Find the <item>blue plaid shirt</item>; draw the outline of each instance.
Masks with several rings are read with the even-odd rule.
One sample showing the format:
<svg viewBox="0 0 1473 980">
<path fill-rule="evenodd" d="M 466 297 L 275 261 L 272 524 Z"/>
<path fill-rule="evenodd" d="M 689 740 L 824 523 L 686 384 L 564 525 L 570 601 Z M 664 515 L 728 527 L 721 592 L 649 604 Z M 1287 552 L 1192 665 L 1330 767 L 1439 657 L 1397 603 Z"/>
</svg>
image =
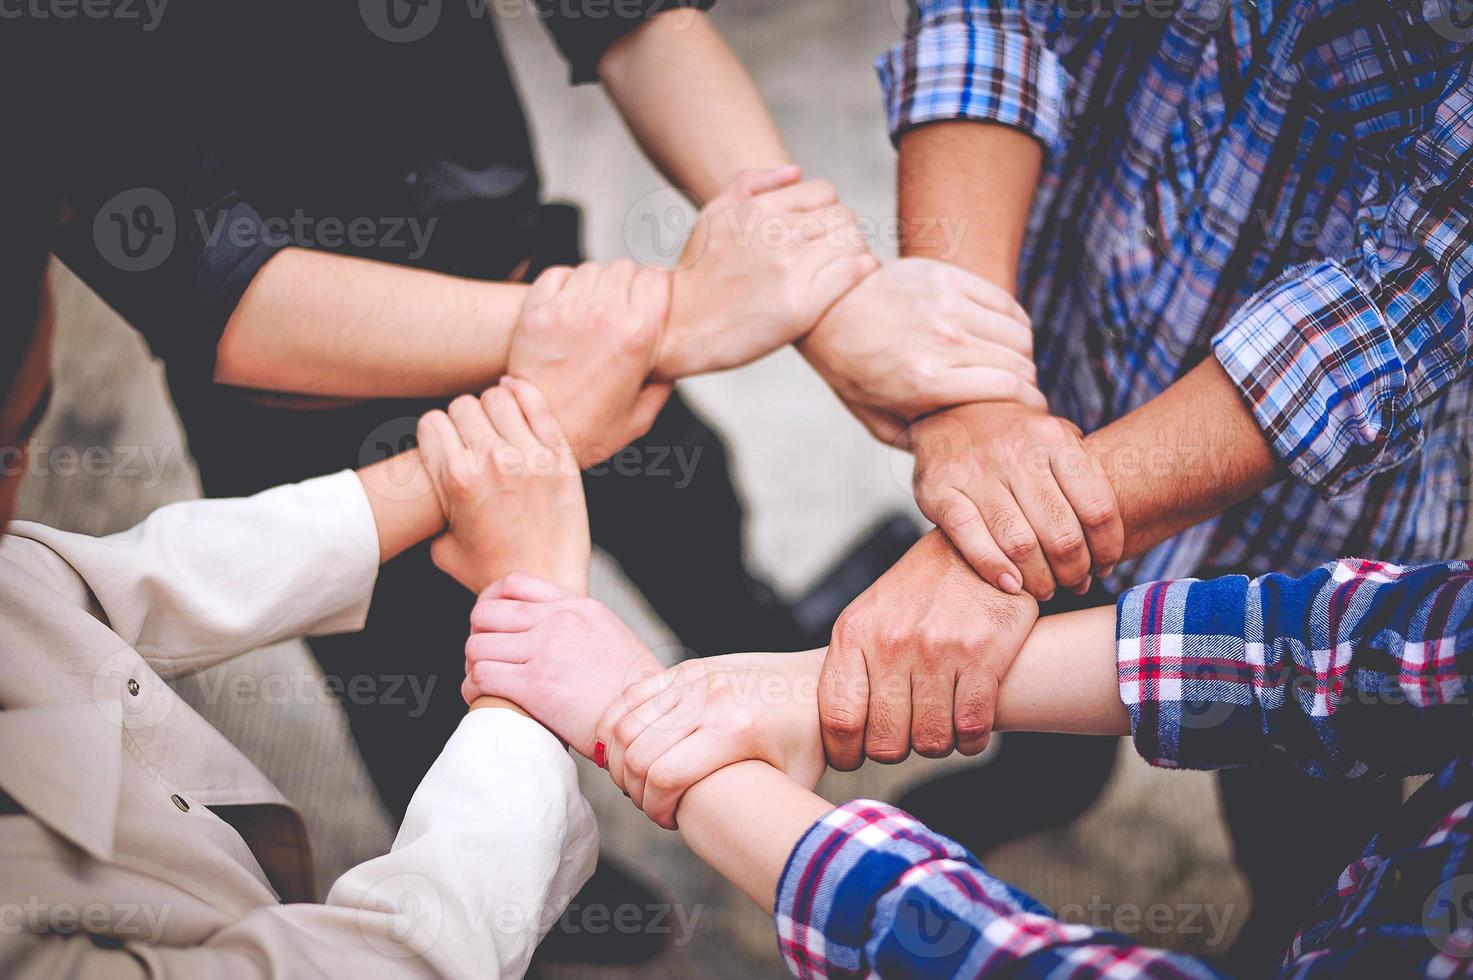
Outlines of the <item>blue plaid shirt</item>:
<svg viewBox="0 0 1473 980">
<path fill-rule="evenodd" d="M 1166 581 L 1133 589 L 1118 600 L 1118 681 L 1140 755 L 1160 767 L 1215 768 L 1281 759 L 1319 776 L 1367 780 L 1442 770 L 1421 788 L 1329 889 L 1286 955 L 1285 976 L 1449 977 L 1473 973 L 1473 580 L 1467 561 L 1408 568 L 1363 561 L 1340 561 L 1303 576 Z M 1061 922 L 1028 895 L 989 875 L 968 851 L 886 804 L 859 800 L 832 811 L 799 840 L 780 881 L 774 914 L 781 952 L 798 977 L 952 977 L 1002 973 L 1015 977 L 1197 978 L 1217 975 L 1209 965 L 1186 955 L 1139 945 L 1123 935 Z"/>
<path fill-rule="evenodd" d="M 963 119 L 997 122 L 1033 134 L 1048 151 L 1022 259 L 1018 296 L 1034 317 L 1039 373 L 1054 410 L 1091 432 L 1151 400 L 1211 352 L 1234 379 L 1292 478 L 1119 568 L 1113 586 L 1210 570 L 1303 571 L 1345 554 L 1375 554 L 1402 562 L 1435 560 L 1458 551 L 1467 525 L 1473 475 L 1473 381 L 1469 377 L 1468 293 L 1473 287 L 1473 111 L 1469 35 L 1443 0 L 1198 0 L 1111 4 L 1033 0 L 919 0 L 906 39 L 879 61 L 893 136 L 928 122 Z"/>
</svg>

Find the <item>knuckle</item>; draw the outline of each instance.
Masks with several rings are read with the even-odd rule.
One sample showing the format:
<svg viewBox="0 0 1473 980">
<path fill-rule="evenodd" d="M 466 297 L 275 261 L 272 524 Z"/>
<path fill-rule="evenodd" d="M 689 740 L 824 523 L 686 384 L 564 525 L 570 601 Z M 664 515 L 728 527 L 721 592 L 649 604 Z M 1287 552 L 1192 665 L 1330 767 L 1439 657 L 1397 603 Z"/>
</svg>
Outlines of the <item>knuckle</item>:
<svg viewBox="0 0 1473 980">
<path fill-rule="evenodd" d="M 653 789 L 662 793 L 672 792 L 680 788 L 680 781 L 678 775 L 668 766 L 662 766 L 657 764 L 648 770 L 646 780 L 647 789 Z"/>
<path fill-rule="evenodd" d="M 840 705 L 824 705 L 820 711 L 820 720 L 823 730 L 841 738 L 850 738 L 862 735 L 865 730 L 865 718 L 848 706 Z"/>
<path fill-rule="evenodd" d="M 1071 558 L 1086 552 L 1086 542 L 1082 533 L 1072 529 L 1057 532 L 1052 535 L 1047 549 L 1051 555 L 1066 558 Z"/>
<path fill-rule="evenodd" d="M 1112 502 L 1100 499 L 1093 499 L 1086 502 L 1077 513 L 1078 518 L 1085 528 L 1094 531 L 1101 531 L 1106 530 L 1113 526 L 1116 516 L 1115 508 Z"/>
<path fill-rule="evenodd" d="M 999 544 L 1005 554 L 1015 562 L 1025 561 L 1034 557 L 1039 551 L 1038 541 L 1033 536 L 1017 533 L 1007 535 Z"/>
<path fill-rule="evenodd" d="M 881 764 L 892 765 L 902 762 L 909 756 L 911 746 L 905 742 L 887 739 L 876 740 L 866 748 L 866 753 L 870 759 Z"/>
</svg>

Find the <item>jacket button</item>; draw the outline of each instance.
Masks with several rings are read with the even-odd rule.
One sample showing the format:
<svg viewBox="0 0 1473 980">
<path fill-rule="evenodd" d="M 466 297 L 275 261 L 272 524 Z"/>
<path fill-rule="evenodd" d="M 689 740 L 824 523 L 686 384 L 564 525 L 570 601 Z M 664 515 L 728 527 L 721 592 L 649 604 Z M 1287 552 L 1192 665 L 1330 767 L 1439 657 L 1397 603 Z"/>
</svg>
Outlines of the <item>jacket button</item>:
<svg viewBox="0 0 1473 980">
<path fill-rule="evenodd" d="M 130 678 L 127 683 L 127 687 L 128 693 L 132 696 L 138 696 L 140 690 L 140 686 L 137 680 Z"/>
<path fill-rule="evenodd" d="M 175 806 L 182 812 L 187 812 L 190 810 L 190 806 L 188 802 L 178 794 L 172 794 L 171 799 Z"/>
</svg>

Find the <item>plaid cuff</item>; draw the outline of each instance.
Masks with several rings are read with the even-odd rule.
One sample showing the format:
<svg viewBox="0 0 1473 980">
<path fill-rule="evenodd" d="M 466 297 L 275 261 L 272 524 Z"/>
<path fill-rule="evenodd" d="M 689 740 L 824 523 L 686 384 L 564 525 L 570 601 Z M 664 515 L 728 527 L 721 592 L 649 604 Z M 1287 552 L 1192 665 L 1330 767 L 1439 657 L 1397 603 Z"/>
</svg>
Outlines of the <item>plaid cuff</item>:
<svg viewBox="0 0 1473 980">
<path fill-rule="evenodd" d="M 795 977 L 856 977 L 872 975 L 871 953 L 883 959 L 922 957 L 936 967 L 957 956 L 965 959 L 972 943 L 944 951 L 928 947 L 926 937 L 904 928 L 895 929 L 892 891 L 916 884 L 920 877 L 959 871 L 985 878 L 997 894 L 988 896 L 1000 911 L 1045 911 L 1029 899 L 1014 907 L 1014 889 L 985 875 L 980 866 L 963 846 L 931 831 L 907 813 L 875 800 L 855 800 L 831 811 L 809 829 L 793 850 L 779 883 L 774 912 L 779 949 Z"/>
<path fill-rule="evenodd" d="M 1213 769 L 1260 763 L 1270 753 L 1255 692 L 1263 690 L 1264 650 L 1261 609 L 1249 600 L 1251 580 L 1241 575 L 1207 581 L 1187 579 L 1153 583 L 1128 590 L 1117 601 L 1117 671 L 1121 700 L 1130 712 L 1135 749 L 1150 765 L 1167 768 Z"/>
<path fill-rule="evenodd" d="M 1012 126 L 1032 135 L 1051 153 L 1060 148 L 1063 108 L 1072 81 L 1053 51 L 1030 28 L 1019 3 L 981 3 L 976 0 L 921 0 L 918 30 L 877 60 L 876 66 L 883 88 L 891 137 L 896 143 L 906 131 L 926 123 L 951 120 L 979 120 Z"/>
<path fill-rule="evenodd" d="M 1277 454 L 1297 479 L 1330 498 L 1347 492 L 1373 474 L 1400 464 L 1420 449 L 1424 436 L 1422 421 L 1413 403 L 1405 367 L 1383 315 L 1347 270 L 1337 262 L 1325 261 L 1291 268 L 1255 295 L 1214 338 L 1215 355 L 1242 392 Z"/>
</svg>

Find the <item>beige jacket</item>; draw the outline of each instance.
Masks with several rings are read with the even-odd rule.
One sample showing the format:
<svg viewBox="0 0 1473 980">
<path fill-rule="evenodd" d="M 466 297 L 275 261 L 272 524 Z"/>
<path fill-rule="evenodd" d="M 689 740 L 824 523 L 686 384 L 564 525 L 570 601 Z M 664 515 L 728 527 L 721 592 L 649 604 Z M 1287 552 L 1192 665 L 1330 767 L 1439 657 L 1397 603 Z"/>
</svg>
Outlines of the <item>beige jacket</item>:
<svg viewBox="0 0 1473 980">
<path fill-rule="evenodd" d="M 367 500 L 355 475 L 343 473 L 237 500 L 194 501 L 167 506 L 130 531 L 98 539 L 18 521 L 0 543 L 0 919 L 0 977 L 177 976 L 322 977 L 521 976 L 537 941 L 592 871 L 598 844 L 596 827 L 567 752 L 546 730 L 516 713 L 492 709 L 469 713 L 417 791 L 391 853 L 357 866 L 337 880 L 324 904 L 313 904 L 308 844 L 302 818 L 263 774 L 163 682 L 281 639 L 361 629 L 377 573 L 378 541 Z"/>
</svg>

